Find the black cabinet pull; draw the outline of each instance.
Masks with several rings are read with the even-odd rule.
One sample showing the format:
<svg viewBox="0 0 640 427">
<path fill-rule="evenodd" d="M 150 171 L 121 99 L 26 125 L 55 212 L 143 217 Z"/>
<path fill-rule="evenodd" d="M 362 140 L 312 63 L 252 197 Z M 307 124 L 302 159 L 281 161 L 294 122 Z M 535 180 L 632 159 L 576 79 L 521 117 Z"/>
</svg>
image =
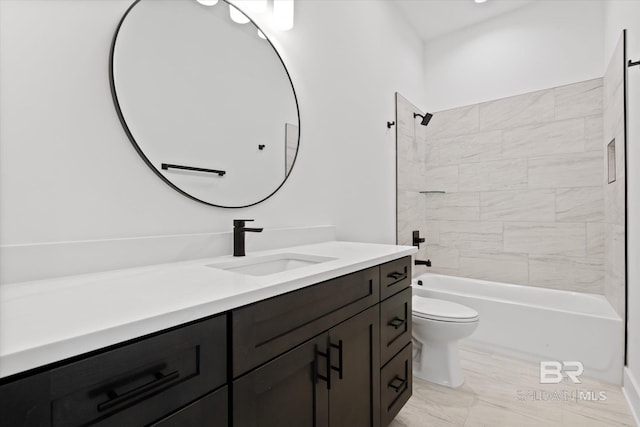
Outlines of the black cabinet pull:
<svg viewBox="0 0 640 427">
<path fill-rule="evenodd" d="M 395 317 L 386 324 L 393 327 L 396 329 L 400 328 L 400 327 L 406 323 L 406 319 L 402 319 L 398 317 Z"/>
<path fill-rule="evenodd" d="M 387 274 L 387 277 L 396 280 L 406 277 L 407 276 L 403 273 L 397 272 L 392 272 Z"/>
<path fill-rule="evenodd" d="M 159 391 L 157 389 L 178 378 L 180 375 L 178 371 L 173 371 L 165 375 L 160 370 L 153 375 L 154 379 L 147 383 L 121 394 L 119 394 L 113 389 L 107 392 L 110 399 L 102 403 L 98 404 L 97 409 L 100 412 L 119 406 L 129 401 L 146 394 L 151 394 Z"/>
<path fill-rule="evenodd" d="M 318 380 L 324 380 L 327 384 L 327 389 L 330 390 L 331 388 L 331 352 L 329 347 L 328 352 L 323 352 L 319 351 L 316 344 L 314 355 L 314 383 L 318 384 Z M 321 375 L 318 371 L 319 365 L 318 360 L 318 356 L 325 357 L 326 359 L 326 375 Z"/>
<path fill-rule="evenodd" d="M 403 388 L 406 382 L 406 379 L 403 379 L 398 376 L 396 376 L 389 382 L 388 387 L 393 389 L 397 392 L 402 388 Z"/>
<path fill-rule="evenodd" d="M 337 345 L 330 343 L 330 347 L 333 348 L 338 349 L 339 353 L 339 358 L 338 363 L 339 361 L 339 366 L 337 367 L 331 366 L 331 369 L 337 371 L 339 375 L 339 379 L 343 379 L 343 342 L 344 341 L 340 340 L 339 341 L 338 345 Z"/>
</svg>

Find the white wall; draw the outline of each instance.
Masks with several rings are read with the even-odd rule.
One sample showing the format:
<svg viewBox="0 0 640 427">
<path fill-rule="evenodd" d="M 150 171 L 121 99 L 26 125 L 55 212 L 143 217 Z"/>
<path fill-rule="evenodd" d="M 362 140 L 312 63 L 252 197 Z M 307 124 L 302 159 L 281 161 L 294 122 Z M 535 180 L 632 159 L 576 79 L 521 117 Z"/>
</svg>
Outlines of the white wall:
<svg viewBox="0 0 640 427">
<path fill-rule="evenodd" d="M 293 172 L 307 171 L 311 182 L 306 182 L 297 203 L 312 203 L 314 208 L 328 213 L 340 239 L 373 242 L 395 243 L 395 128 L 387 129 L 386 122 L 395 119 L 395 91 L 403 93 L 419 104 L 424 102 L 422 43 L 413 29 L 403 18 L 395 5 L 387 0 L 350 0 L 344 1 L 302 0 L 296 2 L 296 26 L 293 31 L 279 34 L 275 44 L 283 53 L 283 58 L 291 73 L 301 107 L 301 157 L 297 160 Z"/>
<path fill-rule="evenodd" d="M 120 126 L 112 103 L 108 80 L 108 52 L 116 24 L 132 0 L 1 0 L 0 5 L 0 123 L 0 241 L 2 245 L 223 231 L 230 229 L 233 217 L 256 218 L 256 226 L 271 227 L 336 224 L 339 239 L 395 243 L 395 146 L 393 129 L 388 132 L 385 122 L 394 118 L 394 91 L 398 91 L 421 102 L 423 93 L 422 43 L 391 2 L 380 0 L 354 0 L 335 2 L 308 0 L 296 2 L 294 30 L 272 34 L 290 71 L 302 110 L 300 153 L 290 179 L 276 195 L 260 205 L 240 210 L 228 210 L 201 205 L 182 196 L 160 181 L 137 155 Z"/>
<path fill-rule="evenodd" d="M 627 202 L 628 226 L 627 230 L 628 246 L 627 260 L 628 268 L 628 366 L 625 378 L 625 390 L 634 408 L 637 420 L 640 415 L 640 392 L 637 388 L 640 378 L 640 266 L 638 262 L 640 258 L 640 97 L 640 67 L 628 68 L 627 107 L 627 160 L 629 167 L 627 171 L 628 198 Z M 605 1 L 604 48 L 604 61 L 608 64 L 622 29 L 627 29 L 627 57 L 635 61 L 640 59 L 640 2 L 623 0 Z M 636 390 L 630 390 L 635 381 Z"/>
<path fill-rule="evenodd" d="M 533 2 L 529 5 L 460 31 L 434 39 L 425 44 L 425 83 L 427 111 L 439 111 L 478 103 L 601 77 L 604 72 L 602 57 L 603 36 L 602 3 L 598 1 L 553 0 Z"/>
</svg>

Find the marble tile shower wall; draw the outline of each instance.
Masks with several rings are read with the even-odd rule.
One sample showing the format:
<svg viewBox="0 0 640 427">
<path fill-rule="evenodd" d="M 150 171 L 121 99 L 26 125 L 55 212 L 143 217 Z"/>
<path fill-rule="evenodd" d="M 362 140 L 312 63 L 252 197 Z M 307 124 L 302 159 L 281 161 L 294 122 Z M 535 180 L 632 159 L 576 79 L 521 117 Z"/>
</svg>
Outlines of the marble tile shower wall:
<svg viewBox="0 0 640 427">
<path fill-rule="evenodd" d="M 604 115 L 603 119 L 604 127 L 603 146 L 605 172 L 607 168 L 607 147 L 610 142 L 615 140 L 615 166 L 616 174 L 615 181 L 610 183 L 605 179 L 604 194 L 604 294 L 620 316 L 624 319 L 625 315 L 625 208 L 625 140 L 626 136 L 625 119 L 624 79 L 626 67 L 623 40 L 621 36 L 604 76 Z"/>
<path fill-rule="evenodd" d="M 436 113 L 426 129 L 423 168 L 410 167 L 420 191 L 443 191 L 447 193 L 417 194 L 424 199 L 424 233 L 427 239 L 426 255 L 434 264 L 430 271 L 502 282 L 602 294 L 604 290 L 605 215 L 603 135 L 603 78 L 588 81 Z"/>
</svg>

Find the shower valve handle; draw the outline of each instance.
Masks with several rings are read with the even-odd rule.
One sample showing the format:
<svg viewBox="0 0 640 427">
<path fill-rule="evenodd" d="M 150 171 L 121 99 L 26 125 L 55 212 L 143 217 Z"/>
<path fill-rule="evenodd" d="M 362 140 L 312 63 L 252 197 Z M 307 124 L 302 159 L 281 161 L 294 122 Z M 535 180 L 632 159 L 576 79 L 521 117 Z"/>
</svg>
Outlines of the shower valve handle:
<svg viewBox="0 0 640 427">
<path fill-rule="evenodd" d="M 412 233 L 412 244 L 418 248 L 420 248 L 420 243 L 424 243 L 426 239 L 421 237 L 420 238 L 419 230 L 414 230 Z"/>
</svg>

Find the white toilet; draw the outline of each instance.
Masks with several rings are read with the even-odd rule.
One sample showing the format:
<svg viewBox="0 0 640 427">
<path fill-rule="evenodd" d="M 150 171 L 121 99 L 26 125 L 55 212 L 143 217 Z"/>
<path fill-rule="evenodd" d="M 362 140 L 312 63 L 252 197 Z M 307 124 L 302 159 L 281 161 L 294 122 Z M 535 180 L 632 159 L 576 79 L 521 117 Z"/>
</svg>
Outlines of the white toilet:
<svg viewBox="0 0 640 427">
<path fill-rule="evenodd" d="M 464 376 L 460 364 L 457 342 L 461 339 L 471 335 L 478 325 L 479 317 L 475 310 L 460 304 L 443 300 L 422 297 L 414 295 L 412 299 L 412 315 L 414 347 L 413 376 L 442 385 L 455 388 L 463 384 Z"/>
</svg>

